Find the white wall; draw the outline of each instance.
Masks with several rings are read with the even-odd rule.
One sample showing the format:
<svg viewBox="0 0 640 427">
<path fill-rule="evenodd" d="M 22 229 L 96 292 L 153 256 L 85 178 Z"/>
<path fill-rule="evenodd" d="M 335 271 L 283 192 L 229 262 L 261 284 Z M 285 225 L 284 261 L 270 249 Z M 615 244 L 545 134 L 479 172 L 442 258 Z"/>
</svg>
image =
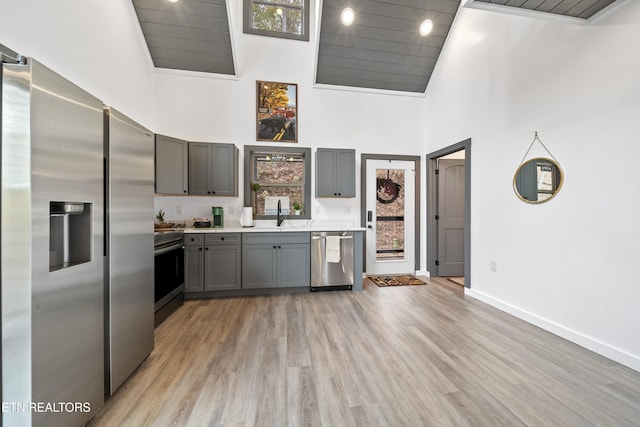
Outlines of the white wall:
<svg viewBox="0 0 640 427">
<path fill-rule="evenodd" d="M 276 81 L 298 84 L 298 142 L 295 146 L 316 148 L 321 147 L 355 148 L 358 168 L 361 153 L 384 153 L 418 155 L 424 152 L 424 97 L 400 96 L 314 88 L 314 76 L 316 49 L 315 26 L 309 43 L 275 38 L 242 34 L 241 6 L 232 8 L 232 26 L 238 78 L 234 80 L 194 74 L 158 71 L 155 80 L 155 103 L 156 112 L 154 128 L 156 132 L 193 141 L 232 142 L 240 148 L 241 156 L 245 145 L 292 145 L 291 143 L 275 144 L 256 141 L 255 127 L 256 101 L 256 80 Z M 168 219 L 189 219 L 195 216 L 210 215 L 210 206 L 225 206 L 225 219 L 232 216 L 239 217 L 243 203 L 242 190 L 240 198 L 182 197 L 156 197 L 156 209 L 166 210 Z M 360 177 L 357 173 L 357 199 L 312 199 L 313 219 L 346 218 L 359 225 L 360 199 Z M 315 22 L 315 13 L 312 7 L 311 21 Z M 245 185 L 241 175 L 240 190 Z M 183 214 L 177 214 L 179 205 Z M 312 162 L 315 170 L 315 153 Z"/>
<path fill-rule="evenodd" d="M 462 8 L 424 99 L 313 88 L 315 37 L 306 43 L 241 34 L 240 6 L 231 1 L 238 77 L 234 80 L 153 71 L 130 0 L 91 1 L 0 1 L 0 42 L 23 54 L 35 58 L 154 131 L 192 140 L 232 142 L 240 146 L 257 144 L 254 131 L 255 79 L 299 83 L 299 147 L 355 147 L 358 153 L 423 154 L 472 137 L 472 294 L 640 370 L 640 341 L 637 336 L 640 294 L 634 267 L 638 257 L 640 203 L 633 190 L 640 179 L 640 169 L 636 165 L 640 143 L 640 3 L 618 0 L 621 6 L 593 24 L 585 27 Z M 536 130 L 566 171 L 564 189 L 554 200 L 539 206 L 525 205 L 512 194 L 512 177 Z M 164 207 L 168 218 L 188 218 L 207 213 L 210 205 L 230 205 L 238 215 L 243 198 L 226 199 L 170 197 L 156 199 L 156 207 Z M 313 200 L 313 218 L 348 217 L 357 223 L 360 197 L 352 200 Z M 489 271 L 490 260 L 497 261 L 498 272 Z M 185 207 L 180 215 L 175 212 L 178 205 Z"/>
<path fill-rule="evenodd" d="M 153 68 L 147 53 L 131 0 L 92 1 L 80 0 L 59 0 L 53 1 L 31 0 L 1 0 L 0 5 L 0 43 L 25 56 L 31 56 L 100 99 L 150 129 L 153 122 L 152 93 L 153 87 Z"/>
<path fill-rule="evenodd" d="M 470 137 L 472 141 L 471 294 L 640 371 L 640 289 L 637 272 L 640 235 L 640 198 L 635 194 L 640 175 L 638 164 L 640 141 L 640 1 L 620 1 L 620 5 L 590 25 L 583 26 L 462 8 L 426 95 L 427 151 L 431 152 Z M 557 159 L 567 175 L 562 190 L 553 200 L 540 205 L 527 205 L 516 198 L 512 188 L 513 175 L 533 138 L 534 130 Z M 491 260 L 497 261 L 497 272 L 490 272 Z M 547 154 L 537 146 L 533 154 Z"/>
</svg>

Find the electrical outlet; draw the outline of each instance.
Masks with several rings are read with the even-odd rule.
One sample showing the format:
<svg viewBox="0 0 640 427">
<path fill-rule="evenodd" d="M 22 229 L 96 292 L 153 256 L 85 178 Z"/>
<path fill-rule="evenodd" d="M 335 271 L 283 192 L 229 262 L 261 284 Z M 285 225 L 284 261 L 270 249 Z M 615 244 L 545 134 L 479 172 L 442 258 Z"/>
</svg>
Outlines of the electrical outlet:
<svg viewBox="0 0 640 427">
<path fill-rule="evenodd" d="M 344 207 L 343 209 L 343 213 L 346 215 L 350 215 L 351 213 L 351 208 L 349 207 Z"/>
<path fill-rule="evenodd" d="M 497 262 L 493 260 L 491 261 L 490 262 L 490 270 L 493 272 L 497 272 Z"/>
<path fill-rule="evenodd" d="M 234 206 L 229 206 L 228 209 L 228 213 L 230 214 L 234 214 Z"/>
<path fill-rule="evenodd" d="M 181 205 L 177 205 L 179 206 L 176 206 L 176 214 L 181 215 L 183 212 L 183 207 Z"/>
</svg>

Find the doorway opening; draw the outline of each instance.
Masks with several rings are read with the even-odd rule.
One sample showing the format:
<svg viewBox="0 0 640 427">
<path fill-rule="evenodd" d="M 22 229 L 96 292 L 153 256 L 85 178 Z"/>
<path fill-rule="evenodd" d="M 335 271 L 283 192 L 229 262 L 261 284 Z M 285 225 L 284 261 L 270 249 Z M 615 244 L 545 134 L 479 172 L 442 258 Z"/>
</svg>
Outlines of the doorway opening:
<svg viewBox="0 0 640 427">
<path fill-rule="evenodd" d="M 470 266 L 470 219 L 471 215 L 470 204 L 471 182 L 471 138 L 427 155 L 428 168 L 427 175 L 427 201 L 428 205 L 427 220 L 427 268 L 431 277 L 449 277 L 452 281 L 469 288 L 471 287 Z"/>
<path fill-rule="evenodd" d="M 361 220 L 362 226 L 367 228 L 364 245 L 365 252 L 364 263 L 364 271 L 369 275 L 379 275 L 414 274 L 419 269 L 420 251 L 419 237 L 420 199 L 419 179 L 420 173 L 420 157 L 416 156 L 382 155 L 362 154 L 362 168 L 361 190 L 362 197 Z"/>
</svg>

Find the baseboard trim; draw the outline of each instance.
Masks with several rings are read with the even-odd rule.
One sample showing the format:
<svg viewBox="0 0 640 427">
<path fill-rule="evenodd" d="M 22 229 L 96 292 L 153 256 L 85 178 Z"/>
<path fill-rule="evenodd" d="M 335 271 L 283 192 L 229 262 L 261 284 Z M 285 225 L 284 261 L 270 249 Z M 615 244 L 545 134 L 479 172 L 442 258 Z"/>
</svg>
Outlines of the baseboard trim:
<svg viewBox="0 0 640 427">
<path fill-rule="evenodd" d="M 465 288 L 465 294 L 488 304 L 521 319 L 594 352 L 600 355 L 640 372 L 640 357 L 621 350 L 595 339 L 524 310 L 498 299 L 473 289 Z"/>
<path fill-rule="evenodd" d="M 429 271 L 425 270 L 416 270 L 415 273 L 416 276 L 424 276 L 428 278 L 430 278 L 431 277 Z"/>
</svg>

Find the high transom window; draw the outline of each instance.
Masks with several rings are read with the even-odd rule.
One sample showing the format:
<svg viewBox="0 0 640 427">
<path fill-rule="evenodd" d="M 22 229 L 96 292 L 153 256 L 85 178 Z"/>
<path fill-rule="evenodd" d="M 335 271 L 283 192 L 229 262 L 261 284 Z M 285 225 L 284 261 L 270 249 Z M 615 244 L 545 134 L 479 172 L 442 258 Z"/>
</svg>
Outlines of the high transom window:
<svg viewBox="0 0 640 427">
<path fill-rule="evenodd" d="M 244 0 L 244 33 L 286 38 L 309 41 L 309 0 Z"/>
</svg>

